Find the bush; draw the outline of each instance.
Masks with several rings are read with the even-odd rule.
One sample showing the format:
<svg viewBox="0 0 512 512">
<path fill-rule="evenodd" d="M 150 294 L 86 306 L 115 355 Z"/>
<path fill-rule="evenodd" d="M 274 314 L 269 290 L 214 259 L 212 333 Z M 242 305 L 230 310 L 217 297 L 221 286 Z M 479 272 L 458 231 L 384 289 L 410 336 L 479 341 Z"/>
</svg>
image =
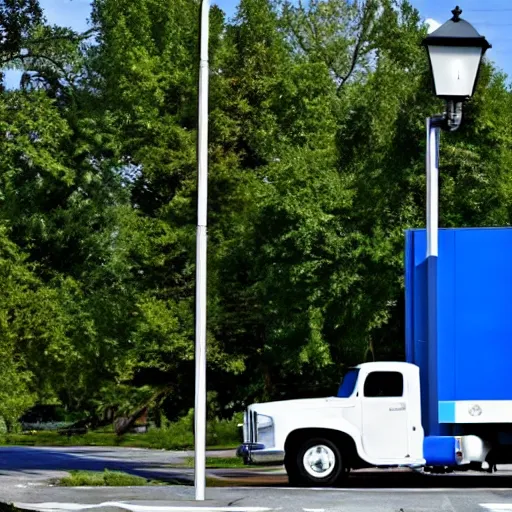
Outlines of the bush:
<svg viewBox="0 0 512 512">
<path fill-rule="evenodd" d="M 143 436 L 148 443 L 154 448 L 175 449 L 188 449 L 194 447 L 194 417 L 193 412 L 191 409 L 187 415 L 174 422 L 163 422 L 161 429 L 151 429 L 145 434 L 138 434 L 139 438 Z"/>
<path fill-rule="evenodd" d="M 150 429 L 147 433 L 143 435 L 152 447 L 170 449 L 189 449 L 194 447 L 194 411 L 191 409 L 188 414 L 177 421 L 164 423 L 160 429 Z M 236 446 L 240 441 L 238 424 L 243 421 L 243 413 L 239 413 L 234 415 L 232 419 L 228 420 L 211 420 L 207 422 L 206 442 L 208 446 Z"/>
<path fill-rule="evenodd" d="M 213 420 L 208 422 L 207 429 L 207 444 L 210 446 L 215 446 L 219 445 L 224 446 L 229 446 L 239 444 L 240 440 L 240 429 L 237 425 L 243 422 L 243 413 L 237 413 L 229 420 Z"/>
<path fill-rule="evenodd" d="M 177 421 L 164 423 L 160 429 L 151 429 L 145 434 L 127 434 L 122 436 L 106 431 L 89 432 L 83 435 L 64 436 L 55 431 L 38 431 L 34 429 L 28 434 L 6 434 L 0 436 L 0 444 L 15 445 L 46 446 L 119 446 L 175 450 L 190 449 L 194 447 L 194 415 L 192 409 L 188 414 Z M 207 446 L 232 447 L 240 443 L 238 423 L 242 422 L 242 414 L 235 414 L 231 420 L 210 420 L 207 425 Z"/>
</svg>

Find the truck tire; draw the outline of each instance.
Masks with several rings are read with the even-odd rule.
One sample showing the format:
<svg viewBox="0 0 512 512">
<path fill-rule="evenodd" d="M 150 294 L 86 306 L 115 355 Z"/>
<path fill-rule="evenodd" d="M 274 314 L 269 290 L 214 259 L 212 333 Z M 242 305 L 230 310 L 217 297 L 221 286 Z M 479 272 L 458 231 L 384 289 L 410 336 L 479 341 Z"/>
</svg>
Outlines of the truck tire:
<svg viewBox="0 0 512 512">
<path fill-rule="evenodd" d="M 289 479 L 290 485 L 304 487 L 331 487 L 341 484 L 343 480 L 348 474 L 345 468 L 339 447 L 332 441 L 326 438 L 313 438 L 304 441 L 299 445 L 286 457 L 285 466 Z"/>
</svg>

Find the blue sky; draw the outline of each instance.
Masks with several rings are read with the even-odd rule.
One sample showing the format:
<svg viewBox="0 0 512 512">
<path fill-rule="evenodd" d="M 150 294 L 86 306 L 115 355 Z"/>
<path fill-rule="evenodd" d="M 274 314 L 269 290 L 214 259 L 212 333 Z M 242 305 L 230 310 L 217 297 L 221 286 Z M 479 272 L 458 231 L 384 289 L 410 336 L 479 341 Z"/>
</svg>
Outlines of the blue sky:
<svg viewBox="0 0 512 512">
<path fill-rule="evenodd" d="M 494 61 L 498 67 L 506 72 L 512 83 L 512 0 L 460 0 L 459 4 L 463 12 L 462 17 L 474 25 L 481 34 L 486 36 L 493 46 L 488 52 L 488 57 Z M 50 23 L 71 27 L 76 30 L 86 30 L 90 11 L 90 0 L 39 0 Z M 417 8 L 424 19 L 433 19 L 441 24 L 451 16 L 451 11 L 455 6 L 456 0 L 411 0 L 412 4 Z M 210 0 L 224 10 L 228 16 L 233 16 L 239 0 Z M 18 79 L 15 73 L 9 72 L 7 78 L 8 86 L 14 86 Z"/>
</svg>

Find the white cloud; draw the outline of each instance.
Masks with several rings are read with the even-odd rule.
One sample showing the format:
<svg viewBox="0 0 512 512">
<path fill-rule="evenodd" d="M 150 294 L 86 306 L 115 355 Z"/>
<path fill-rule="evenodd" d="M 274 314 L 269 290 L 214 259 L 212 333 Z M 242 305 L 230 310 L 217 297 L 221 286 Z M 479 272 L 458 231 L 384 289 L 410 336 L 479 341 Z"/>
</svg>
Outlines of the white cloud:
<svg viewBox="0 0 512 512">
<path fill-rule="evenodd" d="M 429 35 L 431 33 L 441 26 L 441 24 L 435 20 L 431 18 L 427 18 L 425 21 L 428 26 L 428 31 Z"/>
</svg>

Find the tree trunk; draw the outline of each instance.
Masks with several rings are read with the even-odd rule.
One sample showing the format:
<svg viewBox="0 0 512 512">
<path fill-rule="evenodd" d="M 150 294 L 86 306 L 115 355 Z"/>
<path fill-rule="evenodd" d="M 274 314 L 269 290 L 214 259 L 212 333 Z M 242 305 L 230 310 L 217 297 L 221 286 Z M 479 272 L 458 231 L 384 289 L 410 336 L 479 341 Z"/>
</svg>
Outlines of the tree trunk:
<svg viewBox="0 0 512 512">
<path fill-rule="evenodd" d="M 132 414 L 126 418 L 119 418 L 115 421 L 114 426 L 115 431 L 118 436 L 121 436 L 127 433 L 133 426 L 138 419 L 145 414 L 152 403 L 157 401 L 163 397 L 170 392 L 170 388 L 167 388 L 162 391 L 158 392 Z"/>
</svg>

